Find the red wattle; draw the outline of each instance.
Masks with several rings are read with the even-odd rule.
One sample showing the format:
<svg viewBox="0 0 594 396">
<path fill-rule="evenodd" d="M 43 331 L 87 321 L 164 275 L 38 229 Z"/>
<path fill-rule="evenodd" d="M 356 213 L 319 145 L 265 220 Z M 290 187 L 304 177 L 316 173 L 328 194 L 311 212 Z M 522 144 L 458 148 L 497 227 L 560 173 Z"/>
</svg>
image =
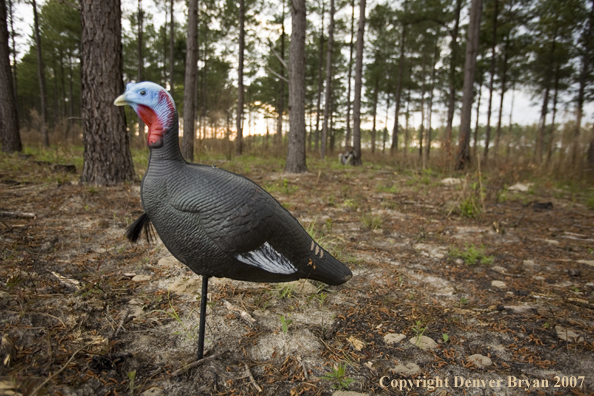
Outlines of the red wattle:
<svg viewBox="0 0 594 396">
<path fill-rule="evenodd" d="M 147 139 L 149 147 L 153 146 L 158 145 L 160 146 L 163 136 L 163 128 L 161 122 L 156 114 L 150 107 L 143 105 L 137 105 L 137 112 L 140 117 L 143 121 L 149 128 L 148 139 Z"/>
</svg>

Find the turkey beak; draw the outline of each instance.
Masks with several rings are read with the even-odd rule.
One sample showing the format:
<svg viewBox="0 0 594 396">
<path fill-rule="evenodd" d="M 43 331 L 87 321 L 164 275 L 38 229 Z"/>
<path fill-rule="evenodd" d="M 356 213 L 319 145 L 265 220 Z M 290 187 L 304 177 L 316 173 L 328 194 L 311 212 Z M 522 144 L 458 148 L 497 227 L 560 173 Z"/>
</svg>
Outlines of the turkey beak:
<svg viewBox="0 0 594 396">
<path fill-rule="evenodd" d="M 114 105 L 119 106 L 123 106 L 128 104 L 127 100 L 126 99 L 126 94 L 124 93 L 115 99 L 114 104 Z"/>
</svg>

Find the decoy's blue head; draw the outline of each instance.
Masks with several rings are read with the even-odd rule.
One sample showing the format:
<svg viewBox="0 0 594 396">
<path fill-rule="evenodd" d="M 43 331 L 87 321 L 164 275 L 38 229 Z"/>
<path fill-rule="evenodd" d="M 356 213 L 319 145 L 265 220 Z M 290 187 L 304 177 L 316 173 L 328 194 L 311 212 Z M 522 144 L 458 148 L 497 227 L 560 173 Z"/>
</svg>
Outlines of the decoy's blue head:
<svg viewBox="0 0 594 396">
<path fill-rule="evenodd" d="M 125 92 L 113 101 L 116 106 L 130 105 L 148 127 L 149 131 L 147 144 L 149 148 L 158 148 L 163 146 L 163 139 L 164 135 L 171 130 L 175 119 L 176 110 L 174 102 L 170 94 L 162 87 L 157 84 L 150 82 L 128 83 Z"/>
</svg>

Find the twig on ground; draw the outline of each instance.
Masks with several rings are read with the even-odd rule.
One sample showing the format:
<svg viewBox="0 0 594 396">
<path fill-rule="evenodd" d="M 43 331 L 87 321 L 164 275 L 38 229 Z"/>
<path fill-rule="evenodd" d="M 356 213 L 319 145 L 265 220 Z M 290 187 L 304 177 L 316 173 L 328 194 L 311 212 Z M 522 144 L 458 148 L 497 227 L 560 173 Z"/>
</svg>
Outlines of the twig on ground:
<svg viewBox="0 0 594 396">
<path fill-rule="evenodd" d="M 130 308 L 126 308 L 118 325 L 114 330 L 110 338 L 113 338 L 117 336 L 119 332 L 120 329 L 124 327 L 123 326 L 130 313 Z"/>
<path fill-rule="evenodd" d="M 25 218 L 32 219 L 36 218 L 36 214 L 34 213 L 20 212 L 0 211 L 0 218 L 4 217 L 9 218 Z"/>
<path fill-rule="evenodd" d="M 199 366 L 205 363 L 212 361 L 221 356 L 225 352 L 221 352 L 208 357 L 203 358 L 200 360 L 195 361 L 173 372 L 170 376 L 173 377 L 179 376 L 188 370 Z"/>
<path fill-rule="evenodd" d="M 248 378 L 250 379 L 250 383 L 254 386 L 259 393 L 263 392 L 262 391 L 262 388 L 258 385 L 253 376 L 250 370 L 248 365 L 244 361 L 244 365 L 246 369 Z"/>
</svg>

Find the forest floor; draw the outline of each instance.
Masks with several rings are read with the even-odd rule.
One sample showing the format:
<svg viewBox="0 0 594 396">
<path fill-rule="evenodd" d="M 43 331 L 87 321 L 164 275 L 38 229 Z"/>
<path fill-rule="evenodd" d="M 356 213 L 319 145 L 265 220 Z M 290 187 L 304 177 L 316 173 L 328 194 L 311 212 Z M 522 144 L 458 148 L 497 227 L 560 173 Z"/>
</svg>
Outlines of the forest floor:
<svg viewBox="0 0 594 396">
<path fill-rule="evenodd" d="M 344 285 L 331 287 L 316 283 L 262 284 L 211 278 L 209 289 L 205 359 L 200 366 L 188 367 L 195 360 L 201 279 L 172 257 L 160 242 L 131 244 L 123 236 L 126 227 L 141 213 L 140 182 L 116 187 L 95 187 L 78 184 L 81 157 L 73 158 L 78 173 L 66 173 L 52 166 L 71 159 L 1 155 L 0 160 L 0 326 L 0 395 L 333 395 L 424 394 L 447 395 L 594 394 L 594 191 L 591 186 L 572 187 L 532 178 L 517 171 L 482 176 L 477 172 L 449 175 L 429 171 L 418 172 L 387 165 L 368 163 L 356 169 L 319 161 L 308 161 L 310 173 L 299 175 L 282 174 L 283 159 L 246 157 L 227 161 L 215 159 L 204 161 L 248 176 L 273 194 L 317 240 L 350 267 L 355 276 Z M 144 173 L 145 153 L 139 152 L 138 174 Z"/>
</svg>

